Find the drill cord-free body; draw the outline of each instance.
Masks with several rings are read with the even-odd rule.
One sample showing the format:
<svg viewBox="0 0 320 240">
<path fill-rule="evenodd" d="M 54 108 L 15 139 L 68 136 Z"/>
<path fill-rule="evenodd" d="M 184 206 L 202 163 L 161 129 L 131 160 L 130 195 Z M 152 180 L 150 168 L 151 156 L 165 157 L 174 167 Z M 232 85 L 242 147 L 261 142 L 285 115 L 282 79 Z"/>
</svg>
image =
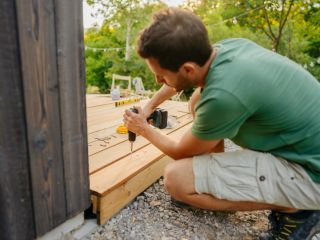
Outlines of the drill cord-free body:
<svg viewBox="0 0 320 240">
<path fill-rule="evenodd" d="M 130 142 L 131 146 L 131 152 L 132 154 L 133 147 L 133 143 L 136 139 L 136 134 L 133 132 L 129 131 L 128 134 L 128 138 Z M 138 113 L 138 110 L 135 108 L 131 108 L 130 110 L 135 113 Z"/>
<path fill-rule="evenodd" d="M 152 125 L 160 129 L 166 128 L 167 126 L 168 112 L 162 109 L 158 108 L 147 118 L 148 122 L 150 120 L 152 120 Z M 130 131 L 128 133 L 128 138 L 130 142 L 131 146 L 131 154 L 133 149 L 133 144 L 136 139 L 136 134 Z M 134 107 L 130 109 L 130 110 L 135 113 L 138 113 L 138 110 Z"/>
</svg>

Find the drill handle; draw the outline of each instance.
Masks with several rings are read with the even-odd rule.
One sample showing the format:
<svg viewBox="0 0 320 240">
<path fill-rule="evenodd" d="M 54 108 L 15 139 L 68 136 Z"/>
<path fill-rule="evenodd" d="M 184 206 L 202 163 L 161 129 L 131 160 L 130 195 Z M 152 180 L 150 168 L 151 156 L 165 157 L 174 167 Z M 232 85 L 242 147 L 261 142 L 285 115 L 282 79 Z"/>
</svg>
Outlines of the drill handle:
<svg viewBox="0 0 320 240">
<path fill-rule="evenodd" d="M 130 142 L 132 142 L 136 140 L 136 134 L 130 131 L 127 133 L 129 134 L 128 138 Z"/>
<path fill-rule="evenodd" d="M 136 134 L 134 132 L 128 131 L 128 139 L 131 143 L 132 142 L 136 140 Z M 130 108 L 131 111 L 135 113 L 138 113 L 138 110 L 137 109 L 133 107 L 134 108 Z"/>
</svg>

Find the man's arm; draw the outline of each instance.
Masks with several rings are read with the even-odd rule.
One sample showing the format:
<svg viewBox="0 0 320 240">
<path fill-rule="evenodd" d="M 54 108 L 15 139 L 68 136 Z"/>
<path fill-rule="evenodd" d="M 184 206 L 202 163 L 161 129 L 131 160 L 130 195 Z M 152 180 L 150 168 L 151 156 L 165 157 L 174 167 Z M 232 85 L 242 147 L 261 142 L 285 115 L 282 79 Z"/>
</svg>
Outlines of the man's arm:
<svg viewBox="0 0 320 240">
<path fill-rule="evenodd" d="M 200 99 L 200 95 L 201 89 L 199 86 L 197 89 L 195 89 L 192 95 L 189 100 L 188 105 L 189 111 L 192 115 L 194 120 L 195 118 L 195 106 L 199 100 Z"/>
<path fill-rule="evenodd" d="M 203 154 L 210 153 L 219 145 L 221 141 L 219 140 L 206 141 L 198 138 L 193 135 L 190 128 L 183 136 L 180 141 L 176 141 L 166 135 L 160 133 L 154 129 L 150 128 L 150 130 L 145 131 L 142 136 L 149 140 L 150 142 L 158 148 L 164 153 L 174 159 L 177 160 Z"/>
<path fill-rule="evenodd" d="M 131 111 L 127 110 L 124 116 L 124 121 L 126 126 L 129 130 L 134 132 L 139 135 L 141 135 L 147 139 L 164 153 L 172 158 L 176 160 L 193 156 L 212 152 L 215 147 L 222 141 L 220 140 L 216 140 L 208 141 L 202 140 L 198 138 L 193 135 L 190 129 L 185 133 L 179 142 L 174 140 L 168 136 L 161 133 L 157 130 L 151 127 L 145 120 L 142 115 L 133 113 Z M 138 107 L 139 112 L 142 111 Z"/>
<path fill-rule="evenodd" d="M 155 109 L 158 106 L 163 102 L 176 94 L 176 93 L 175 89 L 164 84 L 160 89 L 143 108 L 143 112 L 145 116 L 150 116 L 150 115 Z"/>
</svg>

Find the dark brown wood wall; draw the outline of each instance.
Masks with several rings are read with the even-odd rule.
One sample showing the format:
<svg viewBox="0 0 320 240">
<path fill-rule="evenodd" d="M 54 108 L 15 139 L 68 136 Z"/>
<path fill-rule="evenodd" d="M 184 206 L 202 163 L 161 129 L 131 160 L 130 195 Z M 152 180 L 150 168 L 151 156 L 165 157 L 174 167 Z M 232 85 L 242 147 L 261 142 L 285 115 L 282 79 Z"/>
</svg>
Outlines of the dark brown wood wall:
<svg viewBox="0 0 320 240">
<path fill-rule="evenodd" d="M 19 174 L 20 184 L 12 182 L 11 190 L 24 185 L 22 195 L 26 196 L 26 210 L 32 230 L 29 235 L 41 236 L 53 228 L 86 209 L 90 205 L 89 192 L 88 162 L 85 91 L 84 56 L 82 13 L 82 0 L 29 0 L 21 1 L 1 0 L 0 14 L 4 13 L 11 25 L 7 27 L 7 23 L 0 20 L 1 24 L 12 36 L 12 41 L 8 43 L 12 50 L 8 50 L 8 45 L 0 44 L 0 49 L 4 51 L 0 56 L 0 71 L 8 71 L 9 67 L 1 67 L 7 63 L 6 54 L 12 58 L 11 72 L 6 75 L 0 74 L 0 107 L 7 108 L 8 101 L 14 108 L 0 115 L 1 138 L 0 152 L 1 162 L 17 161 L 24 166 L 25 182 Z M 15 156 L 4 155 L 9 148 L 13 148 L 13 153 L 19 154 L 20 159 Z M 8 117 L 20 120 L 14 126 L 8 125 Z M 18 140 L 19 147 L 6 146 L 11 142 Z M 1 167 L 0 175 L 15 174 L 10 171 L 4 171 Z M 10 209 L 14 216 L 20 214 L 14 210 L 15 204 Z M 19 131 L 8 132 L 15 127 L 20 127 Z M 17 81 L 12 86 L 4 81 Z M 3 139 L 2 131 L 9 131 L 5 134 L 7 139 Z M 0 37 L 0 43 L 9 41 Z M 16 95 L 8 93 L 10 90 Z"/>
<path fill-rule="evenodd" d="M 58 63 L 58 71 L 60 98 L 60 106 L 62 127 L 63 151 L 65 175 L 67 176 L 65 183 L 66 189 L 67 211 L 68 216 L 78 213 L 78 209 L 83 209 L 87 206 L 89 201 L 88 162 L 88 152 L 85 93 L 85 75 L 83 26 L 82 5 L 82 0 L 73 0 L 63 1 L 61 0 L 56 2 L 56 23 L 57 41 Z"/>
<path fill-rule="evenodd" d="M 32 206 L 29 166 L 28 146 L 26 136 L 26 127 L 24 106 L 22 84 L 22 80 L 20 68 L 19 47 L 15 7 L 14 1 L 8 0 L 1 0 L 0 3 L 0 69 L 0 239 L 17 239 L 26 240 L 33 239 L 34 235 L 34 228 Z"/>
</svg>

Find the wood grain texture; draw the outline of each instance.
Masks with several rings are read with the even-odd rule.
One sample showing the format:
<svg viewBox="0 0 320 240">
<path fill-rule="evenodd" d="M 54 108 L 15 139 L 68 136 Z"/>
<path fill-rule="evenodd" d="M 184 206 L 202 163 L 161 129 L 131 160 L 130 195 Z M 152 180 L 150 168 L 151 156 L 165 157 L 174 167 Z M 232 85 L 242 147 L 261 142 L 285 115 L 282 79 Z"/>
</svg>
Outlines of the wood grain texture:
<svg viewBox="0 0 320 240">
<path fill-rule="evenodd" d="M 122 122 L 122 117 L 124 110 L 134 106 L 143 106 L 146 102 L 145 100 L 135 104 L 122 106 L 115 108 L 108 105 L 107 96 L 91 95 L 87 95 L 88 105 L 88 125 L 89 157 L 90 187 L 93 210 L 97 215 L 99 224 L 103 224 L 135 197 L 158 179 L 163 173 L 164 168 L 172 159 L 166 156 L 148 141 L 142 137 L 137 137 L 134 145 L 132 157 L 130 154 L 130 145 L 127 134 L 116 134 L 116 127 Z M 159 106 L 167 110 L 171 119 L 176 118 L 176 125 L 171 129 L 164 129 L 158 130 L 160 134 L 165 134 L 169 135 L 173 138 L 178 139 L 191 127 L 192 118 L 188 110 L 188 104 L 185 102 L 167 101 Z M 101 100 L 106 104 L 101 104 Z"/>
<path fill-rule="evenodd" d="M 96 108 L 94 112 L 90 111 L 88 111 L 88 131 L 89 135 L 94 132 L 99 131 L 104 128 L 110 126 L 110 122 L 114 122 L 115 120 L 120 121 L 118 120 L 122 121 L 123 117 L 122 116 L 125 110 L 128 109 L 133 106 L 138 106 L 142 107 L 146 102 L 147 101 L 141 101 L 141 102 L 130 105 L 126 105 L 118 107 L 108 108 L 105 109 L 104 105 L 99 108 Z M 166 101 L 166 102 L 161 105 L 160 107 L 165 109 L 169 111 L 169 114 L 174 113 L 174 115 L 178 115 L 182 112 L 188 112 L 188 110 L 186 104 L 181 102 Z"/>
<path fill-rule="evenodd" d="M 123 110 L 117 114 L 113 114 L 113 118 L 118 120 L 109 121 L 95 126 L 103 129 L 90 133 L 88 136 L 89 146 L 89 156 L 99 153 L 111 147 L 127 140 L 127 134 L 119 134 L 115 131 L 120 124 L 123 124 L 122 118 L 122 114 Z M 187 114 L 182 107 L 178 105 L 178 106 L 173 105 L 165 108 L 168 112 L 170 119 L 179 119 L 183 116 Z M 161 131 L 169 131 L 171 130 L 165 129 Z"/>
<path fill-rule="evenodd" d="M 151 165 L 115 189 L 99 199 L 99 206 L 97 214 L 98 224 L 103 224 L 114 215 L 130 202 L 138 195 L 142 192 L 163 175 L 164 169 L 166 165 L 173 161 L 172 159 L 167 156 L 162 157 L 164 158 L 159 159 Z"/>
<path fill-rule="evenodd" d="M 0 37 L 0 217 L 0 239 L 6 240 L 15 239 L 27 240 L 35 238 L 31 190 L 30 186 L 29 159 L 27 145 L 24 102 L 23 95 L 21 69 L 19 53 L 19 42 L 17 30 L 16 7 L 14 1 L 8 0 L 0 0 L 0 14 L 1 18 L 0 25 L 1 32 Z"/>
<path fill-rule="evenodd" d="M 84 56 L 82 2 L 78 0 L 70 0 L 66 1 L 56 1 L 56 22 L 58 66 L 59 91 L 60 95 L 60 107 L 62 134 L 62 142 L 64 165 L 66 200 L 68 217 L 76 215 L 89 207 L 90 203 L 88 167 L 88 152 L 87 131 L 86 112 L 85 89 L 85 75 Z"/>
<path fill-rule="evenodd" d="M 147 145 L 147 146 L 132 154 L 133 155 L 126 156 L 105 168 L 102 169 L 94 174 L 90 175 L 90 189 L 92 194 L 99 196 L 104 196 L 122 184 L 142 171 L 146 168 L 150 166 L 160 158 L 164 157 L 163 153 L 153 145 Z M 187 129 L 191 128 L 191 122 L 169 135 L 175 139 L 180 139 Z"/>
<path fill-rule="evenodd" d="M 87 101 L 87 105 L 88 111 L 90 108 L 94 108 L 98 106 L 102 106 L 105 105 L 114 107 L 113 106 L 115 101 L 112 100 L 110 94 L 87 94 L 86 97 Z"/>
<path fill-rule="evenodd" d="M 19 21 L 19 35 L 21 47 L 21 59 L 23 71 L 24 93 L 26 109 L 28 138 L 29 146 L 31 174 L 33 201 L 35 206 L 34 211 L 37 235 L 41 235 L 66 220 L 67 214 L 65 187 L 64 181 L 62 143 L 60 117 L 59 86 L 57 67 L 57 52 L 55 16 L 55 9 L 54 0 L 46 0 L 44 1 L 36 0 L 34 1 L 18 1 L 17 8 L 17 13 Z"/>
<path fill-rule="evenodd" d="M 125 106 L 120 107 L 111 109 L 101 112 L 93 117 L 93 112 L 88 111 L 88 138 L 89 144 L 101 137 L 105 136 L 106 132 L 110 132 L 110 128 L 113 128 L 115 134 L 116 127 L 123 122 L 123 114 L 125 110 L 133 106 L 142 106 L 146 103 L 143 100 L 141 103 L 133 105 Z M 168 111 L 169 116 L 174 117 L 179 117 L 187 113 L 188 113 L 187 103 L 168 101 L 166 103 L 161 105 L 161 107 Z M 104 108 L 104 105 L 99 108 Z M 91 99 L 89 102 L 90 103 Z"/>
<path fill-rule="evenodd" d="M 108 166 L 125 157 L 130 155 L 130 143 L 127 138 L 127 135 L 125 135 L 123 141 L 119 142 L 119 144 L 112 144 L 113 139 L 108 140 L 110 141 L 106 149 L 94 155 L 90 156 L 90 161 L 89 165 L 90 175 Z M 158 130 L 160 134 L 164 134 L 168 135 L 188 124 L 193 121 L 189 114 L 187 114 L 177 120 L 177 124 L 175 128 Z M 138 152 L 148 145 L 150 145 L 150 142 L 144 138 L 138 136 L 135 141 L 134 146 L 133 153 Z M 118 141 L 118 138 L 114 139 Z"/>
<path fill-rule="evenodd" d="M 93 214 L 97 214 L 98 204 L 98 197 L 94 195 L 91 195 L 92 210 Z"/>
</svg>

